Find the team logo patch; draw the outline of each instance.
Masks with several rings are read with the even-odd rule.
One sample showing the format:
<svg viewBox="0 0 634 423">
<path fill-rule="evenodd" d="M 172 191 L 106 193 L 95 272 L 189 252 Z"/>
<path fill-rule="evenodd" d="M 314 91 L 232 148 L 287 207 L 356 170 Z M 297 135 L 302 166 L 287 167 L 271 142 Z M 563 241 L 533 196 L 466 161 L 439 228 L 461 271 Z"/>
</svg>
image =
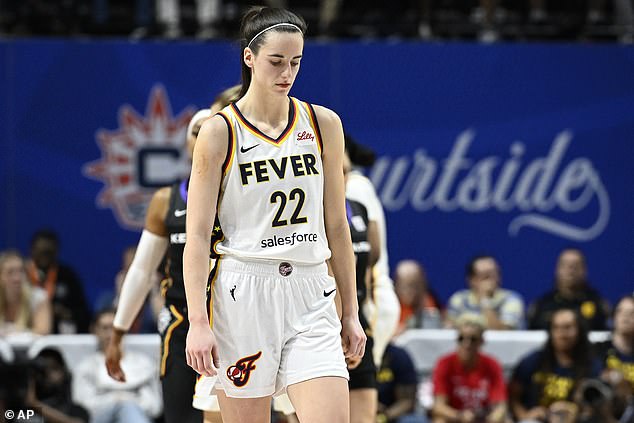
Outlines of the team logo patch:
<svg viewBox="0 0 634 423">
<path fill-rule="evenodd" d="M 295 138 L 295 144 L 298 146 L 304 146 L 313 145 L 315 142 L 315 136 L 311 131 L 307 131 L 303 130 L 305 131 L 300 131 L 296 133 Z"/>
<path fill-rule="evenodd" d="M 188 123 L 196 110 L 192 107 L 187 107 L 174 118 L 166 91 L 161 85 L 155 85 L 152 89 L 147 103 L 145 116 L 141 116 L 130 105 L 124 104 L 118 110 L 119 128 L 113 130 L 99 129 L 96 134 L 96 141 L 101 151 L 101 159 L 85 164 L 83 171 L 85 176 L 102 181 L 105 186 L 98 195 L 96 204 L 100 208 L 111 208 L 119 224 L 126 229 L 136 230 L 143 227 L 147 207 L 156 188 L 172 184 L 188 174 L 189 166 L 188 159 L 185 153 L 186 131 Z"/>
<path fill-rule="evenodd" d="M 287 262 L 281 262 L 279 266 L 279 272 L 281 275 L 286 277 L 287 276 L 291 274 L 293 270 L 293 268 L 291 264 Z"/>
<path fill-rule="evenodd" d="M 255 362 L 261 357 L 262 353 L 260 350 L 259 352 L 253 355 L 242 358 L 233 365 L 227 368 L 227 376 L 232 382 L 236 387 L 242 387 L 246 385 L 250 377 L 251 372 L 256 369 Z"/>
</svg>

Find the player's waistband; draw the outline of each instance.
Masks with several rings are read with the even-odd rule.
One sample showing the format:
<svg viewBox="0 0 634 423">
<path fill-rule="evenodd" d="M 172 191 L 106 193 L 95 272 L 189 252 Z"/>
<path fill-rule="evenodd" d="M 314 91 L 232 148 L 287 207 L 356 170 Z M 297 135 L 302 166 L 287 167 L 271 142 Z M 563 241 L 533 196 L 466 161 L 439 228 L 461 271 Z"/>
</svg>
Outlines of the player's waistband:
<svg viewBox="0 0 634 423">
<path fill-rule="evenodd" d="M 316 276 L 327 274 L 328 270 L 327 264 L 324 262 L 317 264 L 308 264 L 282 260 L 258 260 L 242 258 L 234 256 L 223 255 L 220 259 L 220 270 L 225 271 L 254 274 L 265 276 Z"/>
</svg>

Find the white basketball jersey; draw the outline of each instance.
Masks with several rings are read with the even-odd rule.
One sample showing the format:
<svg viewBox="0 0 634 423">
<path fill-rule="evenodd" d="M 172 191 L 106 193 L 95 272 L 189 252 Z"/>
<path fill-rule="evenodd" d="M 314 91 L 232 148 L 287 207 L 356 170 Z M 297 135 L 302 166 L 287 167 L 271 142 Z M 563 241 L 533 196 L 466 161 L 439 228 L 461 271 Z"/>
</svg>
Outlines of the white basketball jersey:
<svg viewBox="0 0 634 423">
<path fill-rule="evenodd" d="M 225 165 L 218 206 L 218 218 L 224 237 L 215 247 L 217 253 L 257 259 L 285 260 L 311 264 L 321 263 L 331 256 L 325 233 L 323 206 L 323 187 L 322 142 L 314 111 L 309 104 L 290 98 L 289 124 L 277 139 L 270 138 L 246 120 L 234 103 L 220 112 L 230 127 L 230 150 Z"/>
</svg>

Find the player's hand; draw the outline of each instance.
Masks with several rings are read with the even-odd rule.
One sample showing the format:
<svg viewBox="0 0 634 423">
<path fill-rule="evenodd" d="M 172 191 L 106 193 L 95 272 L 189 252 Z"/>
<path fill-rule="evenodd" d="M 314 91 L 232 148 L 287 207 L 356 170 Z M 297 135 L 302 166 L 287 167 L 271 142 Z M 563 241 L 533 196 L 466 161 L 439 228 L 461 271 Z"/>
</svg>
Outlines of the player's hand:
<svg viewBox="0 0 634 423">
<path fill-rule="evenodd" d="M 362 357 L 355 357 L 353 358 L 346 358 L 346 362 L 348 370 L 352 370 L 356 368 L 360 365 L 362 361 Z"/>
<path fill-rule="evenodd" d="M 126 378 L 124 373 L 120 366 L 122 355 L 121 340 L 116 340 L 114 336 L 109 339 L 110 340 L 106 348 L 105 359 L 107 371 L 110 377 L 120 382 L 125 382 Z"/>
<path fill-rule="evenodd" d="M 217 343 L 214 335 L 208 324 L 202 323 L 197 324 L 190 324 L 186 341 L 186 354 L 187 364 L 195 370 L 198 374 L 209 377 L 216 375 L 219 364 L 217 347 Z"/>
<path fill-rule="evenodd" d="M 476 286 L 477 296 L 481 299 L 492 299 L 498 286 L 497 280 L 491 277 L 487 277 L 478 281 Z"/>
<path fill-rule="evenodd" d="M 365 350 L 365 346 L 367 338 L 365 333 L 360 323 L 358 315 L 354 313 L 354 315 L 342 317 L 342 330 L 341 334 L 343 346 L 343 351 L 346 359 L 354 359 L 363 357 Z"/>
</svg>

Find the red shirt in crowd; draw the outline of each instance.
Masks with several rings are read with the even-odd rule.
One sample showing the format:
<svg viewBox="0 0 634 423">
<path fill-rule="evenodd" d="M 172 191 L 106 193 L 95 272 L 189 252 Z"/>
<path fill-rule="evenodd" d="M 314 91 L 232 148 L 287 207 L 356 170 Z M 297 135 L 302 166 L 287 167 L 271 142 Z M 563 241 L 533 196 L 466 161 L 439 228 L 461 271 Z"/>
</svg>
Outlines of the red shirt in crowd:
<svg viewBox="0 0 634 423">
<path fill-rule="evenodd" d="M 467 370 L 460 361 L 456 353 L 451 353 L 440 358 L 433 373 L 433 388 L 434 396 L 440 395 L 447 397 L 448 404 L 454 409 L 479 411 L 484 410 L 489 410 L 493 405 L 506 400 L 506 388 L 500 364 L 493 357 L 478 353 L 475 366 Z"/>
</svg>

